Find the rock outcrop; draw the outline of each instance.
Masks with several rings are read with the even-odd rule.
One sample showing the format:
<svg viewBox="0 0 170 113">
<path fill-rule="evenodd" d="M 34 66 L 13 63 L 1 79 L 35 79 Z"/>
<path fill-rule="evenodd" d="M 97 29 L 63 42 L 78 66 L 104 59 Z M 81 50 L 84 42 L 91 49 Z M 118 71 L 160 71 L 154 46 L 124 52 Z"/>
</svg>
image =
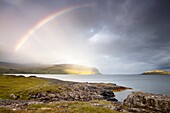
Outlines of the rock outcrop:
<svg viewBox="0 0 170 113">
<path fill-rule="evenodd" d="M 66 84 L 62 83 L 65 88 L 60 89 L 63 91 L 59 92 L 43 92 L 34 93 L 29 95 L 30 99 L 37 100 L 43 102 L 61 101 L 63 100 L 68 101 L 82 101 L 99 100 L 117 101 L 118 101 L 115 97 L 114 92 L 111 91 L 118 88 L 122 89 L 121 88 L 125 89 L 125 87 L 117 86 L 114 84 L 95 83 L 76 83 Z"/>
<path fill-rule="evenodd" d="M 147 111 L 151 113 L 170 113 L 170 96 L 157 94 L 146 93 L 140 92 L 132 92 L 124 101 L 124 105 L 128 106 L 130 110 L 136 110 L 138 112 L 144 110 L 142 111 Z"/>
</svg>

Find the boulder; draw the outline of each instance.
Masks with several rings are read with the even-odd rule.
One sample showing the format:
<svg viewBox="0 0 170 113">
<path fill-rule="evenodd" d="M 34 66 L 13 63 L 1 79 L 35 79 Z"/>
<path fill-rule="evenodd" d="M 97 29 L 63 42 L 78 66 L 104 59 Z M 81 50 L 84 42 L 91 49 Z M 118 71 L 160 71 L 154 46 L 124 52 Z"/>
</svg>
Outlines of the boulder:
<svg viewBox="0 0 170 113">
<path fill-rule="evenodd" d="M 103 95 L 105 97 L 115 97 L 114 93 L 113 92 L 109 90 L 106 90 L 102 92 L 101 95 Z"/>
<path fill-rule="evenodd" d="M 103 98 L 109 101 L 119 101 L 115 98 L 113 97 L 115 97 L 114 92 L 113 92 L 109 90 L 106 90 L 104 91 L 100 94 L 104 97 Z"/>
<path fill-rule="evenodd" d="M 138 108 L 145 109 L 157 112 L 166 113 L 170 113 L 170 96 L 158 94 L 145 93 L 141 92 L 132 92 L 132 93 L 128 95 L 128 96 L 124 101 L 124 105 L 128 106 L 130 108 Z"/>
</svg>

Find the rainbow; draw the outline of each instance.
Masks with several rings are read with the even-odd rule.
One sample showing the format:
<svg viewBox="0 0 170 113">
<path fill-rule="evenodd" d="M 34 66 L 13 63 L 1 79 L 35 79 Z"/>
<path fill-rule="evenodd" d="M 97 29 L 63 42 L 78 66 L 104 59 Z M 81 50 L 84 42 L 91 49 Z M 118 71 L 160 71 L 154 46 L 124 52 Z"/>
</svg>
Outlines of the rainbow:
<svg viewBox="0 0 170 113">
<path fill-rule="evenodd" d="M 77 9 L 87 7 L 93 6 L 93 4 L 86 4 L 82 5 L 78 4 L 79 5 L 76 5 L 69 7 L 64 8 L 54 13 L 49 15 L 49 16 L 46 17 L 41 20 L 30 29 L 21 39 L 17 44 L 15 48 L 15 51 L 18 51 L 26 42 L 29 38 L 31 36 L 39 29 L 44 25 L 46 24 L 57 17 L 64 14 L 74 10 Z"/>
</svg>

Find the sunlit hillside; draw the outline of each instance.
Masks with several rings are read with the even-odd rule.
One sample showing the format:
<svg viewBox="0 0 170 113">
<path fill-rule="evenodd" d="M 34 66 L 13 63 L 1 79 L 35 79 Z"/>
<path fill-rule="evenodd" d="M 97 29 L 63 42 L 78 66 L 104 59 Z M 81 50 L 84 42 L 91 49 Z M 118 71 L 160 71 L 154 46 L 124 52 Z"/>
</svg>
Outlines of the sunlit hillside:
<svg viewBox="0 0 170 113">
<path fill-rule="evenodd" d="M 14 73 L 21 74 L 76 74 L 87 75 L 96 74 L 100 74 L 99 70 L 95 68 L 91 67 L 84 66 L 80 65 L 67 64 L 51 65 L 31 66 L 33 67 L 29 66 L 24 66 L 23 64 L 23 68 L 20 66 L 17 67 L 19 68 L 16 68 L 17 63 L 16 65 L 15 63 L 14 67 L 10 66 L 9 65 L 8 67 L 9 63 L 3 63 L 3 65 L 0 65 L 0 73 L 7 73 L 16 74 Z M 20 64 L 18 64 L 18 65 L 22 65 Z"/>
</svg>

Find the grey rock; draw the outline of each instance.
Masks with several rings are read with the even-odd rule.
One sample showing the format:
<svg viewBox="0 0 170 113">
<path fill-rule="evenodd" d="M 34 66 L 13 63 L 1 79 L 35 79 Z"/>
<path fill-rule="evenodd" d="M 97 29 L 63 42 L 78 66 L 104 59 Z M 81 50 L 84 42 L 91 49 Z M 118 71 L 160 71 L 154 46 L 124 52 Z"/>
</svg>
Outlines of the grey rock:
<svg viewBox="0 0 170 113">
<path fill-rule="evenodd" d="M 109 90 L 106 90 L 104 91 L 100 94 L 107 98 L 108 97 L 115 97 L 114 93 L 113 92 Z"/>
<path fill-rule="evenodd" d="M 48 96 L 48 97 L 53 98 L 57 97 L 55 96 L 57 95 L 49 93 Z"/>
<path fill-rule="evenodd" d="M 109 90 L 106 90 L 104 91 L 100 94 L 104 97 L 103 98 L 109 101 L 118 101 L 115 97 L 114 99 L 115 96 L 113 92 Z"/>
<path fill-rule="evenodd" d="M 124 101 L 124 105 L 125 105 L 132 109 L 132 108 L 136 108 L 147 109 L 151 111 L 159 112 L 164 113 L 169 113 L 170 111 L 170 96 L 157 94 L 146 93 L 140 92 L 134 92 L 129 95 L 128 96 Z"/>
</svg>

